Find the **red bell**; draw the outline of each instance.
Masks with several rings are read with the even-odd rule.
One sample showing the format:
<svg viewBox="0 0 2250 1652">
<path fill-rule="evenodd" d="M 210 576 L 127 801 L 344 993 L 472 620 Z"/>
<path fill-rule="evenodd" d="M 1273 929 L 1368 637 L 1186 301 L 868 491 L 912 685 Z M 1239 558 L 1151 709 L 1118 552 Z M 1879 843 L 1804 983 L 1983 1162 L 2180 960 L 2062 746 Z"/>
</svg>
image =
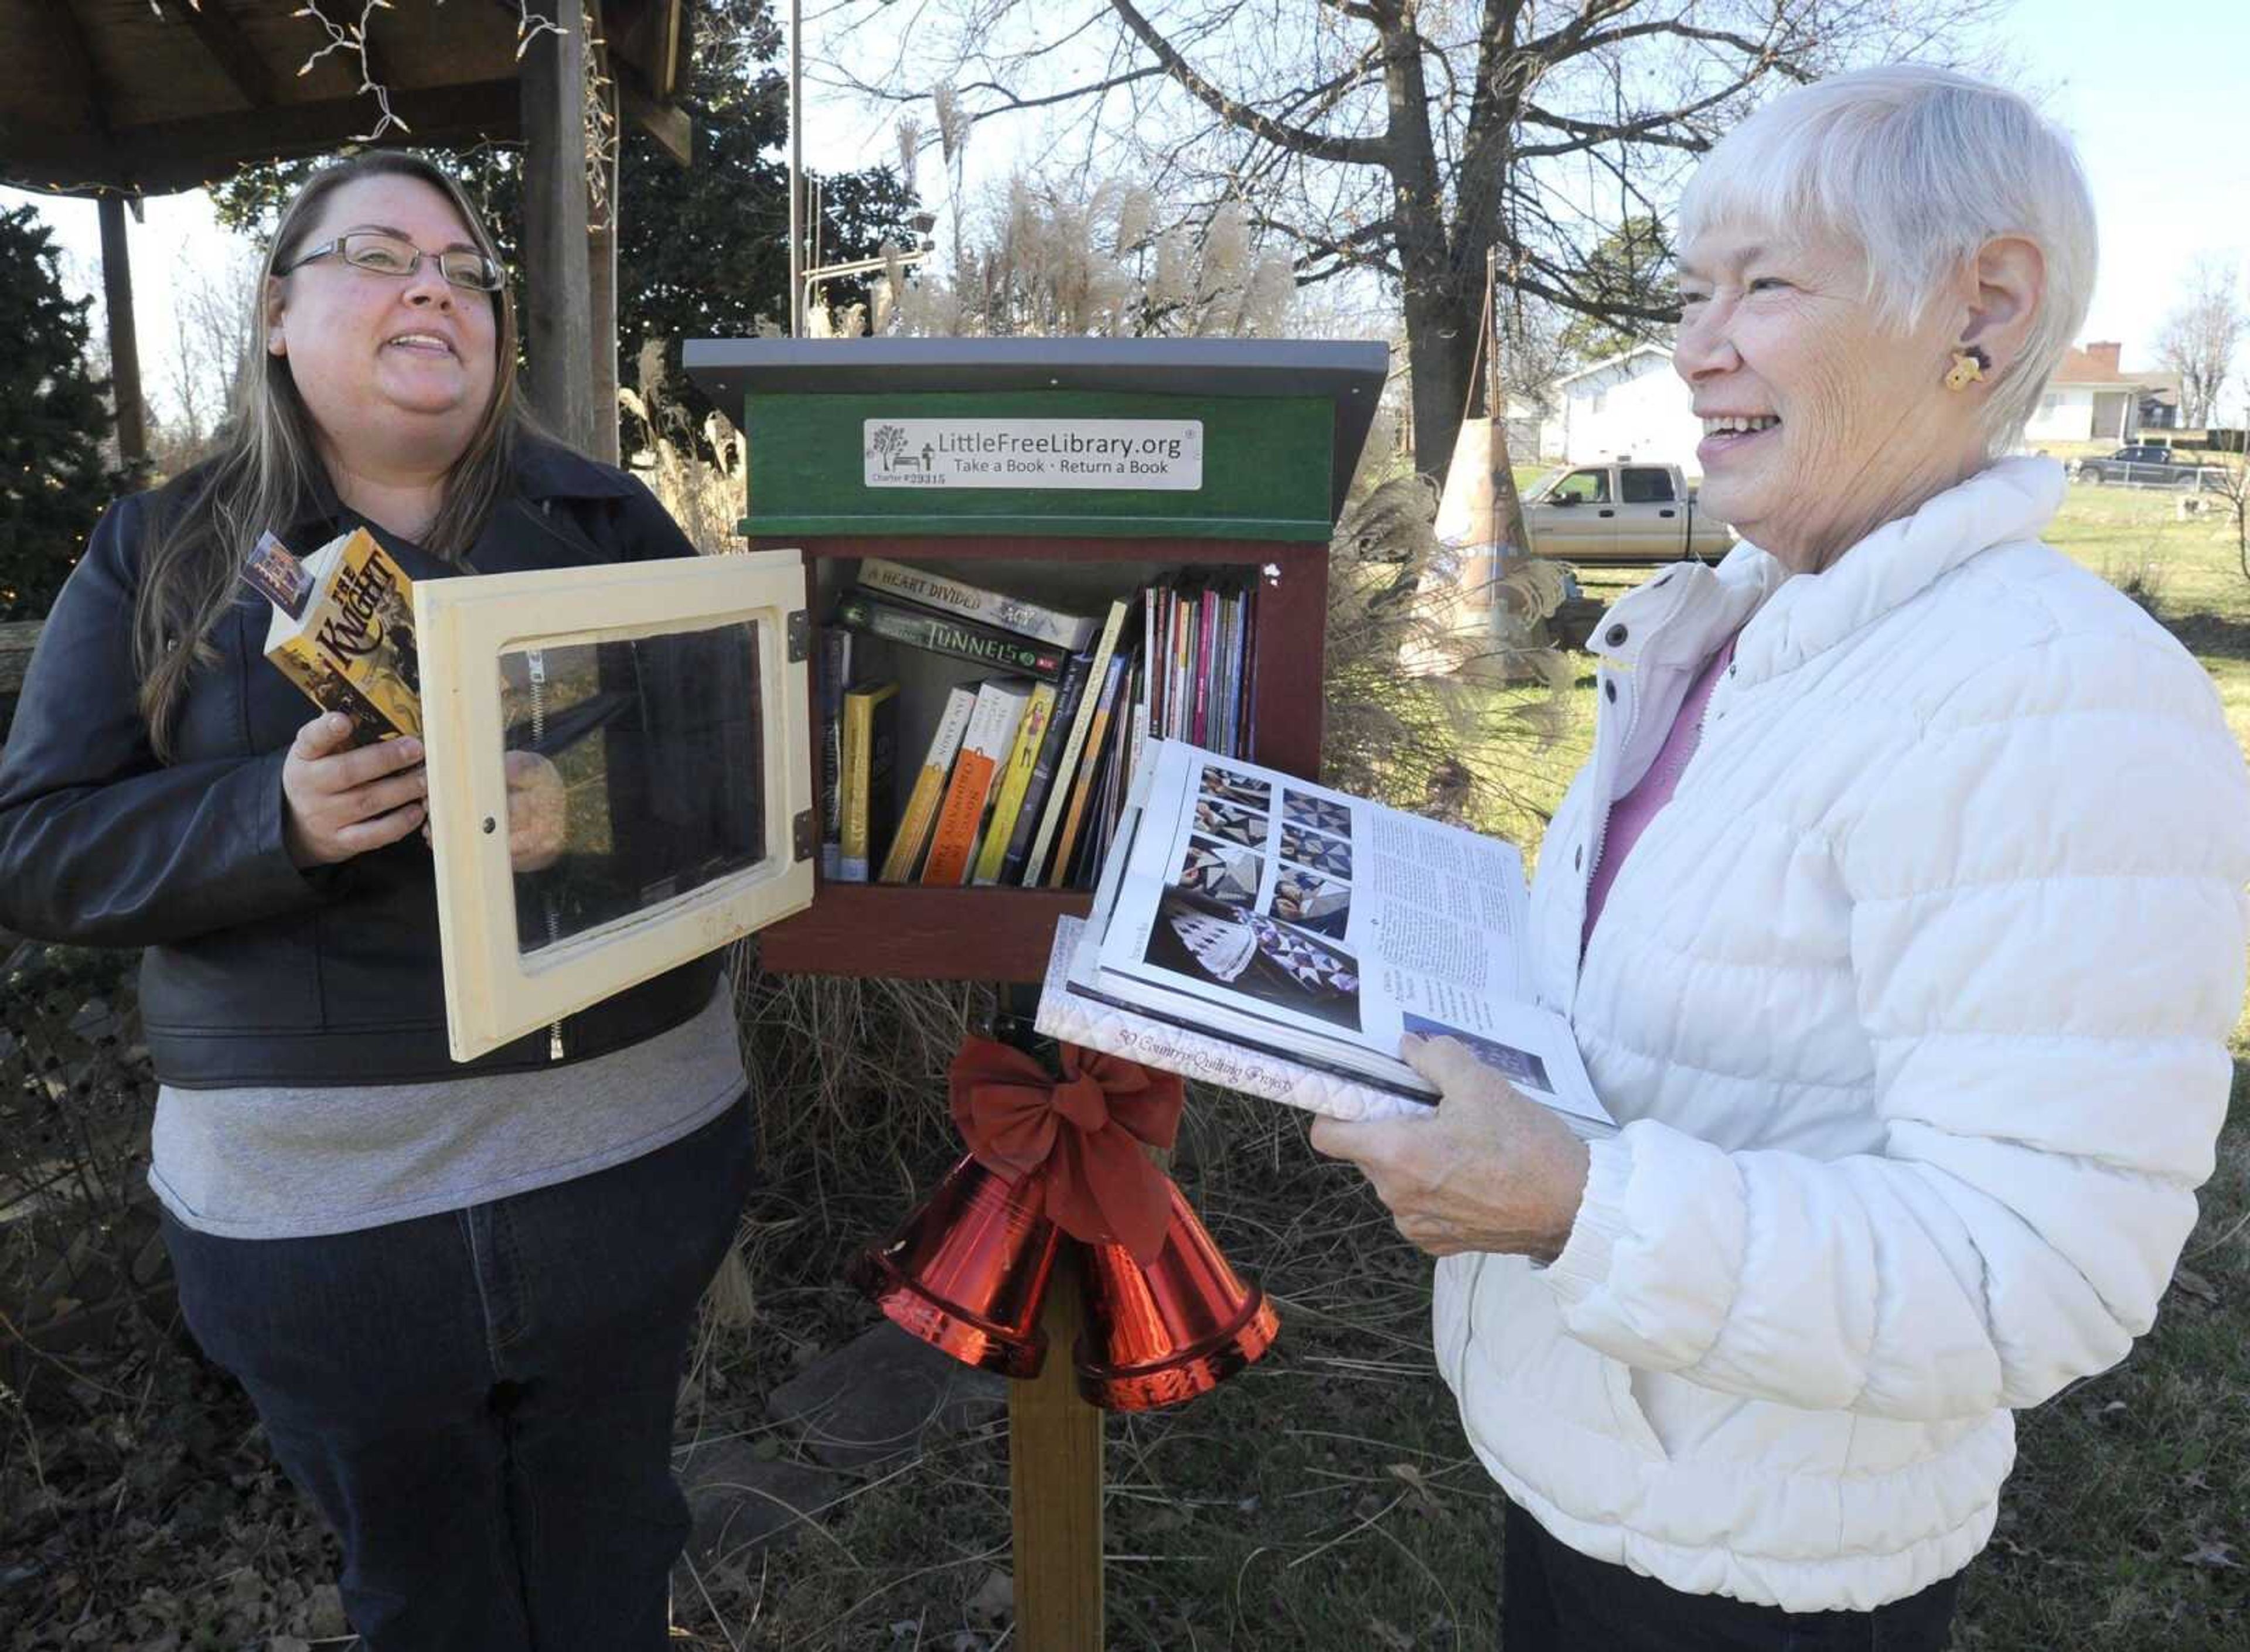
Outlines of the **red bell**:
<svg viewBox="0 0 2250 1652">
<path fill-rule="evenodd" d="M 1036 1375 L 1044 1360 L 1046 1339 L 1038 1320 L 1060 1235 L 1044 1214 L 1044 1185 L 1038 1174 L 1008 1180 L 967 1156 L 952 1169 L 925 1203 L 910 1215 L 887 1245 L 861 1251 L 845 1276 L 893 1321 L 909 1332 L 963 1362 L 1017 1379 Z"/>
<path fill-rule="evenodd" d="M 1082 1256 L 1087 1325 L 1073 1353 L 1080 1394 L 1106 1410 L 1143 1410 L 1183 1401 L 1206 1392 L 1265 1353 L 1278 1332 L 1279 1317 L 1259 1287 L 1244 1284 L 1233 1272 L 1176 1184 L 1171 1186 L 1170 1222 L 1160 1256 L 1145 1270 L 1120 1243 L 1087 1244 Z"/>
</svg>

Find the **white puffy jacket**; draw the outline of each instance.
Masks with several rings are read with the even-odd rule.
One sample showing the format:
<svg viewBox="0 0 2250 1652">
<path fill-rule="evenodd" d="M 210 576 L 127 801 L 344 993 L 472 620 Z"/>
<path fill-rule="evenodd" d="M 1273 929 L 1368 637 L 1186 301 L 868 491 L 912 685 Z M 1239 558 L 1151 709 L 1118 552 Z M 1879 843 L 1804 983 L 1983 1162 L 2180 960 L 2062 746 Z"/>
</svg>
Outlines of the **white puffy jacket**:
<svg viewBox="0 0 2250 1652">
<path fill-rule="evenodd" d="M 2205 672 L 2132 603 L 2036 540 L 2064 493 L 2058 465 L 2011 458 L 1874 532 L 1824 574 L 1797 577 L 1748 544 L 1717 568 L 1675 567 L 1623 598 L 1601 622 L 1597 742 L 1542 846 L 1529 936 L 1537 996 L 1570 1016 L 1594 1083 L 1625 1130 L 1595 1147 L 1583 1208 L 1555 1265 L 1467 1254 L 1439 1265 L 1435 1346 L 1476 1452 L 1507 1490 L 1563 1543 L 1674 1586 L 1795 1610 L 1873 1609 L 1960 1569 L 1987 1540 L 2014 1452 L 2012 1413 L 2119 1360 L 2148 1326 L 2194 1219 L 2230 1090 L 2226 1038 L 2243 1007 L 2250 781 Z M 1698 664 L 1747 616 L 1732 666 L 1711 696 L 1699 753 L 1621 869 L 1580 965 L 1586 889 L 1609 804 L 1648 767 Z"/>
</svg>

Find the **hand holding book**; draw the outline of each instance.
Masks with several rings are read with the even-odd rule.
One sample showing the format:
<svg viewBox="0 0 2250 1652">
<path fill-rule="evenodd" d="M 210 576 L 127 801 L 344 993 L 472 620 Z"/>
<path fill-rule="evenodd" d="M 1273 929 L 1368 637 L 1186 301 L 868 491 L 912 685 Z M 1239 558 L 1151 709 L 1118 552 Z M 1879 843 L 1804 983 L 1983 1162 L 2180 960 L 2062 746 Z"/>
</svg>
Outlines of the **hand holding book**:
<svg viewBox="0 0 2250 1652">
<path fill-rule="evenodd" d="M 1584 1195 L 1590 1161 L 1587 1146 L 1555 1112 L 1525 1097 L 1501 1073 L 1458 1040 L 1408 1035 L 1400 1041 L 1402 1058 L 1442 1093 L 1439 1107 L 1425 1116 L 1347 1121 L 1324 1117 L 1315 1119 L 1309 1136 L 1315 1151 L 1351 1160 L 1363 1170 L 1405 1239 L 1435 1257 L 1467 1251 L 1527 1255 L 1550 1263 L 1566 1242 Z"/>
<path fill-rule="evenodd" d="M 404 737 L 355 747 L 355 722 L 342 712 L 329 712 L 316 717 L 300 728 L 283 766 L 284 837 L 293 862 L 300 868 L 335 864 L 401 839 L 424 823 L 427 783 L 420 740 Z"/>
</svg>

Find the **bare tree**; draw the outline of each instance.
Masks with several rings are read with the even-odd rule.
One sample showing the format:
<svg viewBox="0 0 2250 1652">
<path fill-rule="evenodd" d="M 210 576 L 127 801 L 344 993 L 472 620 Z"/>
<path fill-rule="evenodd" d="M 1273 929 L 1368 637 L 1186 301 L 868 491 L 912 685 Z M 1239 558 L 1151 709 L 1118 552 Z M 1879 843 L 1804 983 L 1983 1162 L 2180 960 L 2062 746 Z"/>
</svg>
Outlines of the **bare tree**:
<svg viewBox="0 0 2250 1652">
<path fill-rule="evenodd" d="M 847 24 L 853 60 L 827 65 L 828 77 L 880 97 L 909 100 L 928 91 L 926 64 L 938 59 L 956 122 L 1038 110 L 1068 122 L 1046 145 L 1051 159 L 1094 175 L 1145 176 L 1170 210 L 1200 224 L 1224 202 L 1243 203 L 1254 234 L 1286 237 L 1301 283 L 1372 275 L 1397 292 L 1405 321 L 1417 454 L 1424 470 L 1443 472 L 1467 399 L 1488 247 L 1511 296 L 1608 320 L 1668 321 L 1671 310 L 1623 298 L 1586 273 L 1601 238 L 1631 215 L 1663 216 L 1690 161 L 1772 85 L 1808 79 L 1855 60 L 1955 58 L 1966 30 L 2004 9 L 1991 0 L 928 0 L 889 68 L 865 72 L 864 36 Z M 883 0 L 856 0 L 872 18 Z"/>
<path fill-rule="evenodd" d="M 245 244 L 234 243 L 223 264 L 183 265 L 176 272 L 172 296 L 173 346 L 165 362 L 163 385 L 170 407 L 165 434 L 171 444 L 190 451 L 198 451 L 224 419 L 235 377 L 252 339 L 249 293 L 256 269 L 256 257 Z"/>
<path fill-rule="evenodd" d="M 2157 351 L 2160 365 L 2180 375 L 2183 422 L 2189 428 L 2206 429 L 2216 412 L 2238 348 L 2250 323 L 2242 299 L 2240 272 L 2229 259 L 2207 252 L 2193 261 L 2182 282 L 2183 299 L 2169 314 L 2159 334 Z"/>
</svg>

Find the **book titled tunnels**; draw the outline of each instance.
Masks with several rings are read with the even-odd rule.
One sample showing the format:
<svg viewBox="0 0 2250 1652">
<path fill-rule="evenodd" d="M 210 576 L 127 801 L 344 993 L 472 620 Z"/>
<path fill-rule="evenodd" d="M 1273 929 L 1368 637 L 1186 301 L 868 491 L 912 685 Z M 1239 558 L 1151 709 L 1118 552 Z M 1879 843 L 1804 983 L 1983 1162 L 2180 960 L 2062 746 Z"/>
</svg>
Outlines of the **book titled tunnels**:
<svg viewBox="0 0 2250 1652">
<path fill-rule="evenodd" d="M 845 594 L 836 609 L 836 622 L 849 629 L 935 652 L 1052 681 L 1062 677 L 1068 659 L 1068 651 L 1059 646 L 1007 634 L 854 589 Z"/>
</svg>

